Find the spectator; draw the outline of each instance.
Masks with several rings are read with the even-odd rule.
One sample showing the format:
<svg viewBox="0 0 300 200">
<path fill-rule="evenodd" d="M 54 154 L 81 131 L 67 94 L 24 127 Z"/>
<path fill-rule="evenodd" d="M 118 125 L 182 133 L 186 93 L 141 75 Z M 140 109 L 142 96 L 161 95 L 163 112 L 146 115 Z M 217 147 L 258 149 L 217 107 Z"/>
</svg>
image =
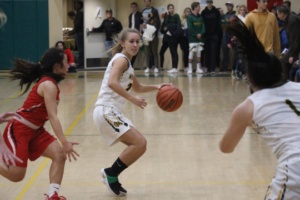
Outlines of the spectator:
<svg viewBox="0 0 300 200">
<path fill-rule="evenodd" d="M 69 36 L 74 34 L 75 36 L 75 40 L 78 51 L 78 59 L 77 68 L 84 68 L 84 19 L 83 6 L 83 2 L 81 1 L 77 1 L 76 6 L 76 13 L 74 17 L 73 13 L 74 14 L 72 11 L 68 13 L 68 16 L 72 19 L 74 19 L 74 29 L 67 34 Z"/>
<path fill-rule="evenodd" d="M 253 27 L 256 33 L 256 34 L 261 42 L 264 46 L 266 51 L 275 54 L 279 59 L 280 55 L 280 39 L 279 35 L 278 22 L 276 16 L 272 13 L 269 12 L 267 8 L 268 2 L 267 0 L 256 0 L 257 5 L 257 9 L 254 10 L 249 13 L 246 19 L 245 23 L 248 28 Z"/>
<path fill-rule="evenodd" d="M 74 58 L 72 51 L 68 48 L 66 48 L 64 42 L 62 41 L 58 41 L 57 43 L 56 41 L 55 47 L 61 49 L 63 49 L 65 54 L 67 55 L 67 59 L 69 66 L 68 72 L 70 73 L 75 72 L 77 72 L 76 67 L 75 61 Z"/>
<path fill-rule="evenodd" d="M 149 41 L 149 44 L 144 46 L 146 54 L 146 63 L 147 67 L 146 68 L 145 73 L 149 73 L 150 69 L 154 68 L 154 72 L 157 73 L 159 72 L 158 65 L 158 38 L 158 31 L 160 28 L 161 23 L 157 9 L 151 6 L 151 0 L 144 0 L 145 7 L 142 11 L 142 14 L 144 22 L 142 26 L 142 32 L 144 32 L 147 27 L 147 24 L 154 26 L 156 29 L 155 33 L 154 33 L 152 41 Z"/>
<path fill-rule="evenodd" d="M 295 61 L 299 60 L 300 50 L 300 17 L 293 13 L 285 6 L 280 6 L 277 11 L 277 15 L 280 20 L 284 22 L 284 28 L 286 32 L 287 36 L 289 43 L 289 48 L 287 54 L 285 54 L 282 60 L 285 67 L 287 71 L 286 70 L 287 74 L 290 70 L 291 66 Z"/>
<path fill-rule="evenodd" d="M 232 50 L 230 53 L 230 43 L 232 42 L 230 34 L 227 33 L 226 28 L 230 22 L 236 14 L 236 12 L 232 9 L 234 8 L 234 4 L 232 2 L 228 2 L 225 4 L 228 12 L 224 15 L 223 28 L 222 47 L 222 54 L 223 56 L 221 72 L 226 72 L 230 71 L 229 66 L 230 63 L 233 64 L 230 60 L 230 58 L 234 59 L 232 55 L 231 57 L 230 54 L 233 55 L 233 54 Z"/>
<path fill-rule="evenodd" d="M 197 64 L 197 68 L 196 73 L 201 74 L 204 72 L 201 68 L 201 52 L 203 49 L 204 42 L 205 26 L 204 21 L 202 17 L 199 13 L 201 8 L 199 2 L 193 2 L 191 5 L 192 13 L 188 16 L 188 20 L 189 44 L 189 68 L 187 73 L 189 74 L 193 73 L 192 65 L 193 61 L 194 53 L 196 53 L 197 61 L 196 59 Z"/>
<path fill-rule="evenodd" d="M 220 24 L 221 20 L 221 16 L 219 11 L 214 5 L 213 7 L 213 2 L 212 0 L 208 0 L 206 1 L 207 5 L 206 8 L 202 11 L 201 15 L 203 18 L 205 26 L 205 42 L 204 49 L 205 65 L 207 68 L 209 73 L 210 72 L 215 72 L 215 68 L 220 64 L 218 63 L 217 63 L 219 55 L 218 47 L 219 40 L 219 36 L 221 29 Z"/>
<path fill-rule="evenodd" d="M 133 28 L 137 29 L 140 33 L 141 35 L 141 25 L 143 24 L 142 13 L 138 11 L 138 4 L 136 2 L 132 2 L 130 6 L 131 6 L 131 10 L 132 10 L 131 14 L 129 16 L 129 28 Z M 131 62 L 132 66 L 133 66 L 135 61 L 138 54 L 137 53 L 134 57 L 133 55 Z"/>
<path fill-rule="evenodd" d="M 244 23 L 245 23 L 246 17 L 247 13 L 248 15 L 248 10 L 246 5 L 239 5 L 238 10 L 237 17 Z"/>
<path fill-rule="evenodd" d="M 188 34 L 188 30 L 187 19 L 188 17 L 191 13 L 191 8 L 188 7 L 184 9 L 183 14 L 181 19 L 182 27 L 182 28 L 184 32 L 183 36 L 180 41 L 180 47 L 183 53 L 183 59 L 184 67 L 184 71 L 187 72 L 188 68 L 188 63 L 189 49 Z"/>
<path fill-rule="evenodd" d="M 183 31 L 181 27 L 181 23 L 180 18 L 178 14 L 174 12 L 174 5 L 172 4 L 168 4 L 167 7 L 168 12 L 166 14 L 165 12 L 164 20 L 160 29 L 162 34 L 164 34 L 163 37 L 163 42 L 162 46 L 160 50 L 160 67 L 163 68 L 165 51 L 169 48 L 171 53 L 172 65 L 172 69 L 168 70 L 168 73 L 176 73 L 179 71 L 177 70 L 178 64 L 178 54 L 177 49 L 179 41 L 182 37 L 183 35 Z"/>
<path fill-rule="evenodd" d="M 121 23 L 117 19 L 113 17 L 113 11 L 110 9 L 106 9 L 106 20 L 105 18 L 100 26 L 100 27 L 91 29 L 94 32 L 105 32 L 106 37 L 105 42 L 105 48 L 106 52 L 111 48 L 112 48 L 114 44 L 113 37 L 115 35 L 119 33 L 120 33 L 123 28 Z M 111 54 L 107 54 L 109 55 L 110 58 L 111 56 Z"/>
<path fill-rule="evenodd" d="M 246 70 L 246 65 L 244 55 L 241 51 L 240 49 L 241 45 L 239 41 L 234 37 L 231 38 L 232 42 L 232 43 L 236 43 L 236 45 L 231 45 L 233 54 L 233 77 L 238 80 L 243 78 L 244 79 L 246 78 L 245 74 Z M 245 5 L 239 5 L 238 10 L 237 16 L 244 24 L 245 22 L 246 16 L 248 12 L 247 6 Z"/>
<path fill-rule="evenodd" d="M 216 60 L 217 66 L 219 69 L 220 72 L 221 70 L 221 49 L 222 45 L 223 31 L 223 25 L 225 21 L 224 18 L 224 14 L 225 16 L 223 9 L 221 8 L 217 8 L 220 14 L 220 25 L 218 37 L 217 51 L 217 56 Z"/>
</svg>

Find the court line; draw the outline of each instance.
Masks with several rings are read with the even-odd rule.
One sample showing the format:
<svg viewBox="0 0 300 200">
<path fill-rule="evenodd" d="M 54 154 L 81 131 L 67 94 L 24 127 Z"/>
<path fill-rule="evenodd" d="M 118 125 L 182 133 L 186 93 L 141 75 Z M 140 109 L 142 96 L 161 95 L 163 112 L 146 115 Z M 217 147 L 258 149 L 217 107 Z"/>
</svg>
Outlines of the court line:
<svg viewBox="0 0 300 200">
<path fill-rule="evenodd" d="M 21 200 L 36 180 L 47 165 L 51 159 L 45 158 L 44 159 L 38 168 L 28 181 L 27 181 L 25 185 L 18 194 L 16 198 L 16 200 Z M 77 116 L 76 118 L 68 128 L 65 132 L 65 136 L 68 136 L 77 124 L 78 122 L 86 112 L 89 107 L 95 102 L 96 98 L 98 95 L 98 93 L 96 93 L 89 101 L 85 107 L 83 109 Z"/>
</svg>

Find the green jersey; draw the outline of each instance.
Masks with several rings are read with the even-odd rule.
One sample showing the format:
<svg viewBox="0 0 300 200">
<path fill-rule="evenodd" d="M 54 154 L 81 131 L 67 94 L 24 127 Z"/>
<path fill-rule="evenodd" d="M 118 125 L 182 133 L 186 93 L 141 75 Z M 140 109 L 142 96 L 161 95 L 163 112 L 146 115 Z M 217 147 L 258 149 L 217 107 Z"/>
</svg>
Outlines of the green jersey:
<svg viewBox="0 0 300 200">
<path fill-rule="evenodd" d="M 189 43 L 193 43 L 204 42 L 204 38 L 205 30 L 204 21 L 201 15 L 199 14 L 195 15 L 192 13 L 188 16 L 187 21 L 188 27 Z M 201 34 L 201 40 L 197 39 L 197 34 Z"/>
</svg>

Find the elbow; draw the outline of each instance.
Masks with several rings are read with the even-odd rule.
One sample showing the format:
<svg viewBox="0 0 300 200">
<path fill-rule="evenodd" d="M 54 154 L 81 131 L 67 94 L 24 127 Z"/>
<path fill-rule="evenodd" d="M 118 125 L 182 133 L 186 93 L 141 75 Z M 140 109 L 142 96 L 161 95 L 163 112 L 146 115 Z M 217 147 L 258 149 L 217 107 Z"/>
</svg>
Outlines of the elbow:
<svg viewBox="0 0 300 200">
<path fill-rule="evenodd" d="M 113 89 L 114 88 L 116 84 L 114 82 L 110 82 L 110 80 L 107 85 L 110 89 Z"/>
<path fill-rule="evenodd" d="M 219 148 L 222 153 L 224 153 L 228 154 L 233 152 L 234 150 L 234 148 L 231 148 L 227 146 L 222 144 L 223 143 L 220 143 Z"/>
</svg>

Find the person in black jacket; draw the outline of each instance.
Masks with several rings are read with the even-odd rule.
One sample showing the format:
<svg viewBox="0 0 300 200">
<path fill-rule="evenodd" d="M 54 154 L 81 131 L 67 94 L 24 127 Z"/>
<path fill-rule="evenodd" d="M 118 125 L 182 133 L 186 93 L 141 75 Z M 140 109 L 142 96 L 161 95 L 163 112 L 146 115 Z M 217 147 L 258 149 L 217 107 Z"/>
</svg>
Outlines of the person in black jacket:
<svg viewBox="0 0 300 200">
<path fill-rule="evenodd" d="M 141 25 L 143 24 L 143 20 L 142 13 L 138 11 L 138 4 L 136 2 L 132 2 L 131 5 L 132 12 L 129 16 L 129 28 L 133 28 L 137 29 L 140 33 L 141 35 L 141 27 L 142 29 Z M 131 65 L 133 66 L 135 61 L 138 54 L 136 54 L 136 55 L 132 57 L 131 61 Z"/>
<path fill-rule="evenodd" d="M 288 52 L 284 55 L 282 59 L 281 59 L 286 70 L 287 75 L 286 73 L 288 79 L 288 74 L 290 71 L 291 67 L 294 63 L 295 61 L 299 60 L 300 56 L 300 17 L 290 11 L 288 7 L 287 7 L 283 5 L 277 8 L 277 16 L 280 20 L 284 22 L 284 28 L 286 31 L 287 36 L 289 43 L 289 47 Z M 291 79 L 294 77 L 290 77 Z"/>
<path fill-rule="evenodd" d="M 205 26 L 205 33 L 206 31 L 205 38 L 204 55 L 205 61 L 205 65 L 207 68 L 208 72 L 212 72 L 213 73 L 215 72 L 215 68 L 220 64 L 218 62 L 217 64 L 219 50 L 216 49 L 220 48 L 218 45 L 219 41 L 219 37 L 221 26 L 220 28 L 221 16 L 219 10 L 213 6 L 213 1 L 211 0 L 207 0 L 207 7 L 200 13 L 203 18 Z"/>
<path fill-rule="evenodd" d="M 106 18 L 98 28 L 93 28 L 92 31 L 95 32 L 105 32 L 106 37 L 105 44 L 105 50 L 107 51 L 114 45 L 113 36 L 116 34 L 120 33 L 123 28 L 121 23 L 117 19 L 113 17 L 113 13 L 111 9 L 106 9 Z M 111 57 L 111 55 L 108 56 Z"/>
<path fill-rule="evenodd" d="M 181 22 L 180 18 L 178 14 L 174 12 L 174 5 L 172 4 L 168 4 L 167 7 L 168 13 L 165 13 L 163 22 L 160 30 L 163 35 L 163 42 L 160 51 L 160 68 L 163 68 L 165 51 L 169 48 L 171 53 L 172 63 L 172 69 L 168 70 L 168 73 L 176 73 L 179 71 L 177 70 L 178 64 L 178 54 L 177 49 L 179 42 L 183 35 L 183 31 L 181 27 Z"/>
</svg>

